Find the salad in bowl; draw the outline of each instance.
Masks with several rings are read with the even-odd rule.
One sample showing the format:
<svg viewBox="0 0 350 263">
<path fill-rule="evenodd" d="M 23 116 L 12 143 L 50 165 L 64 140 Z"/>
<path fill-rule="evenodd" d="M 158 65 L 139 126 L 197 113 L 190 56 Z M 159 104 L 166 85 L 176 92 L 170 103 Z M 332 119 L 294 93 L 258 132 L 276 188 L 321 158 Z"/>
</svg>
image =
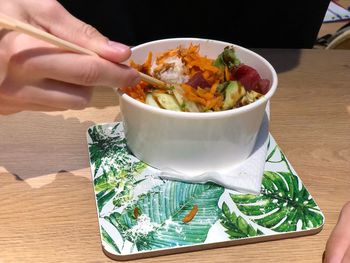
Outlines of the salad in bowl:
<svg viewBox="0 0 350 263">
<path fill-rule="evenodd" d="M 155 107 L 174 111 L 193 112 L 208 112 L 228 110 L 240 107 L 252 103 L 260 98 L 267 93 L 270 87 L 270 81 L 267 79 L 262 79 L 257 71 L 252 67 L 241 62 L 236 55 L 234 46 L 226 46 L 220 54 L 214 59 L 208 57 L 200 54 L 200 45 L 190 43 L 187 47 L 181 46 L 161 52 L 153 59 L 153 53 L 150 51 L 144 63 L 138 64 L 131 60 L 130 65 L 139 71 L 163 81 L 168 84 L 166 89 L 151 85 L 143 81 L 133 87 L 128 87 L 123 89 L 126 94 L 142 102 Z"/>
<path fill-rule="evenodd" d="M 215 40 L 192 38 L 176 38 L 152 41 L 132 48 L 132 55 L 129 64 L 144 73 L 166 82 L 166 88 L 160 88 L 141 81 L 137 86 L 118 89 L 120 96 L 120 107 L 127 144 L 132 153 L 139 159 L 152 166 L 161 170 L 171 170 L 183 173 L 187 175 L 200 174 L 205 172 L 225 170 L 244 161 L 252 154 L 263 119 L 266 114 L 266 106 L 277 89 L 277 75 L 271 64 L 265 59 L 253 51 L 234 44 Z"/>
</svg>

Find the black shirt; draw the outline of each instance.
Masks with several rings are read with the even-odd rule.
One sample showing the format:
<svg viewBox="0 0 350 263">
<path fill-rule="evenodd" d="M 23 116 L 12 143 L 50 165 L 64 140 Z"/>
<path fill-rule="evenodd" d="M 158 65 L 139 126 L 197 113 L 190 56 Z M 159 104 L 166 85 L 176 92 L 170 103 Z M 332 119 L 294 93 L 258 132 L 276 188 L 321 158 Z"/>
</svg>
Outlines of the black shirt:
<svg viewBox="0 0 350 263">
<path fill-rule="evenodd" d="M 130 45 L 135 45 L 152 40 L 174 37 L 197 37 L 221 40 L 251 48 L 312 48 L 328 6 L 330 0 L 304 1 L 300 0 L 288 1 L 204 1 L 177 0 L 173 1 L 161 1 L 101 0 L 97 1 L 81 0 L 59 0 L 73 15 L 92 25 L 109 38 Z"/>
</svg>

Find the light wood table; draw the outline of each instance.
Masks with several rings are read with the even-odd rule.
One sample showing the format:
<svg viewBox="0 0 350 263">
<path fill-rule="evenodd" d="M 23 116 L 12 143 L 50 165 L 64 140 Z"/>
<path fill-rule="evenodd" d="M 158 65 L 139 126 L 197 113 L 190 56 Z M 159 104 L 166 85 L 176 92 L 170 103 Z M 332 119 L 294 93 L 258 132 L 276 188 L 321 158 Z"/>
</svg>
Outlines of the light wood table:
<svg viewBox="0 0 350 263">
<path fill-rule="evenodd" d="M 118 99 L 110 89 L 97 89 L 90 108 L 80 111 L 50 112 L 25 112 L 0 118 L 0 263 L 19 262 L 113 262 L 103 254 L 101 249 L 94 195 L 90 175 L 86 138 L 86 129 L 95 123 L 112 122 L 120 119 Z M 223 248 L 137 260 L 137 262 L 305 262 L 320 262 L 326 241 L 337 220 L 338 214 L 344 203 L 350 199 L 350 51 L 338 50 L 260 50 L 259 52 L 272 62 L 279 74 L 279 88 L 271 104 L 271 132 L 326 216 L 326 223 L 323 229 L 318 235 Z"/>
</svg>

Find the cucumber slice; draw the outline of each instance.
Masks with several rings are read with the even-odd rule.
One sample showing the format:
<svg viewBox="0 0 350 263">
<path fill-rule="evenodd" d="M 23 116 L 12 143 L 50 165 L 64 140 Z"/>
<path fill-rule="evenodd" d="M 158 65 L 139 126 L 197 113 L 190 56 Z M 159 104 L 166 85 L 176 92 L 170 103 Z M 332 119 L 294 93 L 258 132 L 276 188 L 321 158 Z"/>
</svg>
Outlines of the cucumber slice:
<svg viewBox="0 0 350 263">
<path fill-rule="evenodd" d="M 172 91 L 179 105 L 184 105 L 183 89 L 178 85 L 174 85 L 174 89 Z"/>
<path fill-rule="evenodd" d="M 169 110 L 176 111 L 181 111 L 181 109 L 174 96 L 164 93 L 157 93 L 152 95 L 156 98 L 156 100 L 162 108 Z"/>
<path fill-rule="evenodd" d="M 153 106 L 157 108 L 161 108 L 160 107 L 154 98 L 152 94 L 153 93 L 148 93 L 146 96 L 145 103 L 151 106 Z"/>
<path fill-rule="evenodd" d="M 193 102 L 186 99 L 183 95 L 184 92 L 181 86 L 177 85 L 174 85 L 173 93 L 176 99 L 182 110 L 182 111 L 195 112 L 200 112 L 200 110 L 197 105 L 197 104 Z"/>
</svg>

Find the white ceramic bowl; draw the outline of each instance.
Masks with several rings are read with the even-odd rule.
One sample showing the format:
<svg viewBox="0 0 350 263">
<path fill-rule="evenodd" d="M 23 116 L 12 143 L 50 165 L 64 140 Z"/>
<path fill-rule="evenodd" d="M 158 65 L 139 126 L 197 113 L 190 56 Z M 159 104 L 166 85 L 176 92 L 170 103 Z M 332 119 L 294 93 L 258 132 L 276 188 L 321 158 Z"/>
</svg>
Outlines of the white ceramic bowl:
<svg viewBox="0 0 350 263">
<path fill-rule="evenodd" d="M 186 47 L 191 43 L 200 45 L 200 54 L 215 59 L 223 50 L 226 46 L 233 45 L 240 61 L 256 69 L 262 78 L 269 79 L 271 84 L 269 92 L 257 101 L 251 104 L 235 109 L 225 111 L 204 113 L 178 112 L 156 108 L 138 101 L 123 93 L 120 102 L 126 138 L 130 149 L 136 157 L 148 164 L 159 169 L 170 169 L 189 174 L 198 174 L 203 172 L 224 170 L 245 160 L 252 152 L 263 117 L 267 103 L 274 93 L 277 87 L 277 76 L 273 67 L 261 56 L 245 48 L 229 43 L 219 41 L 193 38 L 177 38 L 160 40 L 147 43 L 132 48 L 132 59 L 137 63 L 144 63 L 150 50 L 155 54 L 182 45 Z"/>
</svg>

